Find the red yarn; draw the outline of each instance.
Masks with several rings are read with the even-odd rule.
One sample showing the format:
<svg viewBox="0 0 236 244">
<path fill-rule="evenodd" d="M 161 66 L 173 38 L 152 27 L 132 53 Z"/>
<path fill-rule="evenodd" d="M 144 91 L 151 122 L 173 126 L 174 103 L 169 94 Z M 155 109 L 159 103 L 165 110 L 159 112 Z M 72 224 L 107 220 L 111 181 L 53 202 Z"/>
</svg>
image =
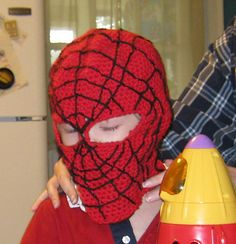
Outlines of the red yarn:
<svg viewBox="0 0 236 244">
<path fill-rule="evenodd" d="M 129 217 L 140 206 L 143 194 L 142 182 L 146 179 L 163 169 L 162 163 L 158 159 L 157 147 L 169 127 L 171 119 L 171 111 L 169 101 L 164 68 L 159 54 L 150 41 L 138 35 L 122 30 L 93 29 L 89 31 L 65 47 L 61 54 L 52 67 L 51 72 L 51 83 L 49 88 L 50 102 L 54 124 L 54 128 L 57 144 L 63 160 L 72 173 L 74 181 L 78 184 L 80 195 L 87 212 L 93 220 L 99 223 L 111 223 L 120 221 Z M 137 127 L 123 141 L 106 143 L 99 143 L 91 142 L 88 135 L 90 128 L 100 121 L 132 113 L 140 114 L 141 119 Z M 81 140 L 74 146 L 64 146 L 58 133 L 56 123 L 69 123 L 81 134 Z"/>
</svg>

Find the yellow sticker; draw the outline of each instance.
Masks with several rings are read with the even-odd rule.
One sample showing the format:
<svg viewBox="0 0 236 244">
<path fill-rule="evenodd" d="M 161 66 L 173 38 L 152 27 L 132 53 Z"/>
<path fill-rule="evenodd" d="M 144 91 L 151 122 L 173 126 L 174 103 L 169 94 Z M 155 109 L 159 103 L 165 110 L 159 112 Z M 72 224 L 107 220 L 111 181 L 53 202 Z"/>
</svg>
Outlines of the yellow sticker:
<svg viewBox="0 0 236 244">
<path fill-rule="evenodd" d="M 15 78 L 13 72 L 9 69 L 5 67 L 4 68 L 0 68 L 0 89 L 7 89 L 11 87 L 14 83 L 15 82 Z"/>
<path fill-rule="evenodd" d="M 18 31 L 17 24 L 16 20 L 9 20 L 4 22 L 5 29 L 8 33 L 11 38 L 17 38 L 18 36 Z"/>
</svg>

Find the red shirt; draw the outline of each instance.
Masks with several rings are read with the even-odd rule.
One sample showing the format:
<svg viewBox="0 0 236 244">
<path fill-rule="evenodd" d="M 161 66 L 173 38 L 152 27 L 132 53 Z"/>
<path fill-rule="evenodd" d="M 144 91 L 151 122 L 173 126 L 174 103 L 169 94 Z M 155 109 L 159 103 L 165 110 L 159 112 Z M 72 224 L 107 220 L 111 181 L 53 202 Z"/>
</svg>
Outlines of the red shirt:
<svg viewBox="0 0 236 244">
<path fill-rule="evenodd" d="M 59 208 L 55 209 L 53 207 L 50 200 L 48 199 L 43 202 L 38 209 L 31 220 L 25 232 L 21 241 L 21 244 L 101 244 L 110 244 L 114 243 L 112 236 L 111 230 L 109 225 L 105 224 L 98 224 L 92 221 L 89 216 L 78 208 L 69 208 L 67 200 L 64 194 L 60 198 L 61 203 Z M 157 228 L 159 221 L 159 215 L 157 215 L 152 222 L 144 234 L 138 242 L 138 244 L 156 244 L 156 240 Z"/>
</svg>

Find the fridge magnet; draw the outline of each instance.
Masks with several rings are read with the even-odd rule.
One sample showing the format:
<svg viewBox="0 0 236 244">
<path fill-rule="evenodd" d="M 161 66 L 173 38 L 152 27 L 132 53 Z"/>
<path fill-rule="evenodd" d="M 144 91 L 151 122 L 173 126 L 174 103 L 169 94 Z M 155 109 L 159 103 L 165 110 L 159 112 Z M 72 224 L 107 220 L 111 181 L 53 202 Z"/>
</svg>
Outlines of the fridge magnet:
<svg viewBox="0 0 236 244">
<path fill-rule="evenodd" d="M 16 20 L 9 20 L 4 22 L 5 29 L 8 33 L 11 38 L 16 38 L 20 37 L 18 35 L 18 31 L 17 24 Z"/>
<path fill-rule="evenodd" d="M 10 69 L 3 67 L 5 68 L 0 68 L 0 89 L 8 89 L 13 86 L 13 85 L 15 81 L 15 77 L 13 73 Z"/>
<path fill-rule="evenodd" d="M 32 13 L 32 12 L 31 8 L 25 7 L 10 7 L 12 8 L 8 8 L 8 14 L 11 15 L 22 16 L 31 15 Z"/>
</svg>

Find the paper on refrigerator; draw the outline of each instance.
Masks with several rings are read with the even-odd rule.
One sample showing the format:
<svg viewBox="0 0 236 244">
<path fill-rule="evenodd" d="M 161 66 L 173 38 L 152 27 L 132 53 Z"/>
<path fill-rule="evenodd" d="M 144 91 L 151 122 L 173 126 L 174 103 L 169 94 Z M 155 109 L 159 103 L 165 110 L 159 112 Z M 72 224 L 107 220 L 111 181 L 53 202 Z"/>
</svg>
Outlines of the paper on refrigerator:
<svg viewBox="0 0 236 244">
<path fill-rule="evenodd" d="M 0 96 L 1 96 L 10 92 L 16 91 L 17 89 L 21 88 L 27 84 L 26 78 L 26 74 L 24 74 L 21 66 L 13 46 L 11 38 L 9 36 L 8 32 L 6 32 L 4 28 L 1 27 L 0 30 Z"/>
</svg>

